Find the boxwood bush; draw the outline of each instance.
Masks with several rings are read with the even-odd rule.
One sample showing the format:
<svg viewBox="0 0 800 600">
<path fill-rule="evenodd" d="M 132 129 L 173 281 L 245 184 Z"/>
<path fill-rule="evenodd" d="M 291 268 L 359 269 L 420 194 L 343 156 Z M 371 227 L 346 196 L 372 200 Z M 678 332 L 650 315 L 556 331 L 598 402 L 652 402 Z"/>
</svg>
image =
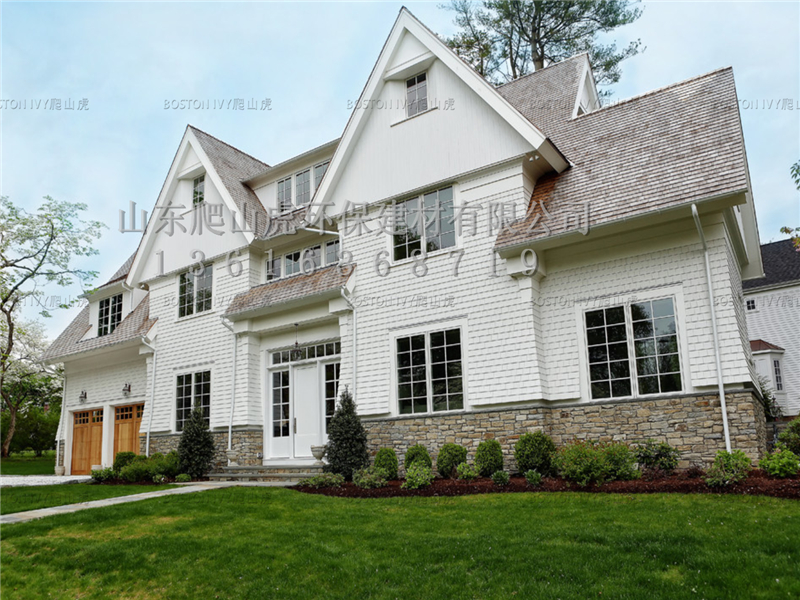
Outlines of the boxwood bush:
<svg viewBox="0 0 800 600">
<path fill-rule="evenodd" d="M 499 442 L 495 439 L 489 439 L 481 442 L 478 446 L 475 458 L 475 466 L 481 476 L 490 478 L 492 474 L 503 469 L 503 459 L 502 448 Z"/>
<path fill-rule="evenodd" d="M 115 457 L 113 464 L 113 471 L 118 473 L 126 466 L 136 458 L 137 454 L 133 452 L 118 452 Z"/>
<path fill-rule="evenodd" d="M 426 448 L 419 444 L 410 447 L 407 451 L 404 458 L 404 466 L 407 471 L 415 462 L 423 462 L 421 463 L 431 469 L 432 465 L 432 460 Z"/>
<path fill-rule="evenodd" d="M 394 480 L 398 478 L 398 461 L 397 456 L 394 450 L 390 448 L 381 448 L 375 456 L 374 467 L 382 469 L 386 472 L 387 479 Z"/>
<path fill-rule="evenodd" d="M 521 436 L 515 445 L 514 454 L 518 470 L 523 473 L 531 470 L 535 470 L 543 474 L 550 474 L 552 467 L 552 456 L 555 451 L 555 444 L 549 436 L 540 431 L 532 433 L 526 433 Z"/>
<path fill-rule="evenodd" d="M 477 470 L 466 462 L 465 462 L 458 465 L 456 470 L 458 479 L 466 481 L 473 481 L 479 477 Z"/>
<path fill-rule="evenodd" d="M 681 452 L 666 442 L 659 442 L 651 438 L 642 443 L 638 444 L 635 448 L 636 458 L 639 464 L 640 468 L 646 469 L 663 471 L 666 475 L 673 472 L 678 464 Z"/>
<path fill-rule="evenodd" d="M 541 485 L 543 477 L 542 474 L 535 470 L 527 470 L 524 474 L 527 483 L 532 487 L 538 487 Z"/>
<path fill-rule="evenodd" d="M 443 445 L 437 457 L 436 463 L 439 474 L 445 478 L 455 478 L 457 466 L 467 461 L 467 451 L 465 447 L 454 443 L 448 443 Z"/>
<path fill-rule="evenodd" d="M 344 476 L 334 473 L 323 473 L 319 475 L 304 479 L 297 485 L 300 487 L 308 487 L 316 489 L 332 487 L 340 488 L 344 484 L 345 480 Z"/>
<path fill-rule="evenodd" d="M 491 478 L 495 485 L 502 486 L 508 485 L 510 480 L 510 476 L 508 472 L 503 470 L 499 470 L 492 474 Z"/>
</svg>

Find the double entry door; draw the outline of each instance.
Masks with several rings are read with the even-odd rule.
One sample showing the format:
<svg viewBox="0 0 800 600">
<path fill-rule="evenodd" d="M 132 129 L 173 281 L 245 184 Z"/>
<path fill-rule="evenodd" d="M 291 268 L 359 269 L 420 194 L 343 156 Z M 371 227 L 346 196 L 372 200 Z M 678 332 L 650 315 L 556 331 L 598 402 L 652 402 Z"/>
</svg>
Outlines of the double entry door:
<svg viewBox="0 0 800 600">
<path fill-rule="evenodd" d="M 327 438 L 326 425 L 333 413 L 335 407 L 339 375 L 339 362 L 316 362 L 287 365 L 281 368 L 272 368 L 268 374 L 269 386 L 269 411 L 270 417 L 267 456 L 271 458 L 312 458 L 311 446 L 324 444 Z"/>
</svg>

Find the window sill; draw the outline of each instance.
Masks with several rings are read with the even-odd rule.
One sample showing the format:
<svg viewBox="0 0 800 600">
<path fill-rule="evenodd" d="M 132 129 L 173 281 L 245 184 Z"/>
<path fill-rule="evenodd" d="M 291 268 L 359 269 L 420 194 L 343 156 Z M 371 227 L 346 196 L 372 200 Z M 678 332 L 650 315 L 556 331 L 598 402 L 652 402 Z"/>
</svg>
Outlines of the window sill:
<svg viewBox="0 0 800 600">
<path fill-rule="evenodd" d="M 426 110 L 416 114 L 410 117 L 405 117 L 401 120 L 395 123 L 393 123 L 389 126 L 392 127 L 397 126 L 417 118 L 430 113 L 436 110 L 438 110 L 438 106 L 432 106 Z"/>
<path fill-rule="evenodd" d="M 213 308 L 208 310 L 197 313 L 193 313 L 192 315 L 182 316 L 184 317 L 178 316 L 175 321 L 176 323 L 181 322 L 189 321 L 203 316 L 212 315 L 217 313 L 217 309 Z"/>
<path fill-rule="evenodd" d="M 424 261 L 434 257 L 449 255 L 450 252 L 464 250 L 458 245 L 453 246 L 437 250 L 432 252 L 428 252 L 424 257 Z M 405 259 L 393 260 L 389 263 L 392 268 L 412 264 L 415 260 L 413 256 Z"/>
</svg>

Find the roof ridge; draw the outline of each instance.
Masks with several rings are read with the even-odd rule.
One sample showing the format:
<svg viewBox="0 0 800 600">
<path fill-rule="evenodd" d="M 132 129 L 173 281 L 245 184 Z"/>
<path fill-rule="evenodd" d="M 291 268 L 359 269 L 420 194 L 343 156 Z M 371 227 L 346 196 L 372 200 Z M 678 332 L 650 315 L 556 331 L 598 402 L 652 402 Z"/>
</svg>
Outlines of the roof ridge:
<svg viewBox="0 0 800 600">
<path fill-rule="evenodd" d="M 785 238 L 787 239 L 783 239 L 775 241 L 763 243 L 761 245 L 762 249 L 765 246 L 776 244 L 783 244 L 792 243 L 792 238 Z"/>
<path fill-rule="evenodd" d="M 521 76 L 517 78 L 502 84 L 495 87 L 498 91 L 499 89 L 535 75 L 569 62 L 581 56 L 590 54 L 586 51 L 585 51 L 559 61 L 552 63 L 541 69 L 536 70 Z"/>
<path fill-rule="evenodd" d="M 203 134 L 241 154 L 246 156 L 262 164 L 269 168 L 270 165 L 246 152 L 245 152 L 234 146 L 220 139 L 213 135 L 190 124 L 187 124 L 187 128 L 189 128 L 193 130 Z"/>
<path fill-rule="evenodd" d="M 732 71 L 732 66 L 718 68 L 714 70 L 696 76 L 670 84 L 621 100 L 575 117 L 575 120 L 580 119 L 606 111 L 614 108 L 673 88 L 692 83 L 697 81 L 728 70 Z"/>
</svg>

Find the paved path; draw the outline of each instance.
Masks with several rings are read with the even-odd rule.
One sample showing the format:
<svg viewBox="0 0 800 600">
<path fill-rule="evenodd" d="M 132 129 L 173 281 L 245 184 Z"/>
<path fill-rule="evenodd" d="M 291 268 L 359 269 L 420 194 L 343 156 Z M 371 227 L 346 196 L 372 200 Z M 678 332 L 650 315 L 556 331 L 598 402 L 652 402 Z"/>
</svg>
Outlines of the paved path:
<svg viewBox="0 0 800 600">
<path fill-rule="evenodd" d="M 92 479 L 90 475 L 76 475 L 66 476 L 44 475 L 0 475 L 0 488 L 8 487 L 29 486 L 38 486 L 62 484 L 79 483 L 90 481 Z"/>
<path fill-rule="evenodd" d="M 21 523 L 53 515 L 73 513 L 84 509 L 109 506 L 131 502 L 174 495 L 185 494 L 229 487 L 238 485 L 234 482 L 220 482 L 212 483 L 202 482 L 204 483 L 189 484 L 170 489 L 116 497 L 80 503 L 40 509 L 4 515 L 0 516 L 0 524 Z"/>
</svg>

